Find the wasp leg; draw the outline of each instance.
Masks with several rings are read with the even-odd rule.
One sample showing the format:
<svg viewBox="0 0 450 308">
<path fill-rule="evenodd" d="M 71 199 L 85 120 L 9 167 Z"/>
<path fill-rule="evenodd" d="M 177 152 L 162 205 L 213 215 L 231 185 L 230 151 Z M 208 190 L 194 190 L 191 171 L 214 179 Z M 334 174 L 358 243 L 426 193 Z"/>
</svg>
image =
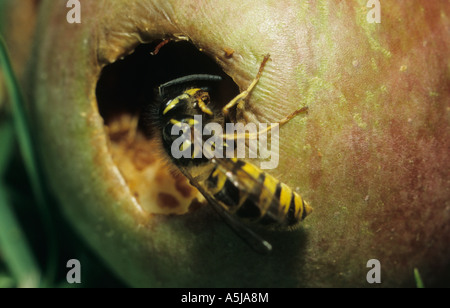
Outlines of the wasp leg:
<svg viewBox="0 0 450 308">
<path fill-rule="evenodd" d="M 266 134 L 264 133 L 269 132 L 274 128 L 278 126 L 280 127 L 285 124 L 289 122 L 292 119 L 299 114 L 308 112 L 308 107 L 306 106 L 302 108 L 295 111 L 281 120 L 277 123 L 271 125 L 267 128 L 255 134 L 248 134 L 250 135 L 249 138 L 255 138 L 261 134 Z"/>
<path fill-rule="evenodd" d="M 270 57 L 269 53 L 264 58 L 261 64 L 258 72 L 255 78 L 252 82 L 247 89 L 242 92 L 235 97 L 228 103 L 223 107 L 222 112 L 224 116 L 224 121 L 225 121 L 224 125 L 227 121 L 229 116 L 229 110 L 234 106 L 238 104 L 244 100 L 251 92 L 254 88 L 258 82 L 262 74 L 262 72 L 266 64 Z"/>
<path fill-rule="evenodd" d="M 299 114 L 308 112 L 308 108 L 307 106 L 302 108 L 295 111 L 278 122 L 270 125 L 269 127 L 256 133 L 233 134 L 224 134 L 222 135 L 224 139 L 232 140 L 243 139 L 243 138 L 256 139 L 259 135 L 264 134 L 271 131 L 274 128 L 278 126 L 282 127 L 281 126 L 287 123 L 292 119 Z"/>
<path fill-rule="evenodd" d="M 204 101 L 200 100 L 199 99 L 198 105 L 202 112 L 207 114 L 211 116 L 213 115 L 213 114 L 212 110 L 208 107 L 206 105 Z"/>
</svg>

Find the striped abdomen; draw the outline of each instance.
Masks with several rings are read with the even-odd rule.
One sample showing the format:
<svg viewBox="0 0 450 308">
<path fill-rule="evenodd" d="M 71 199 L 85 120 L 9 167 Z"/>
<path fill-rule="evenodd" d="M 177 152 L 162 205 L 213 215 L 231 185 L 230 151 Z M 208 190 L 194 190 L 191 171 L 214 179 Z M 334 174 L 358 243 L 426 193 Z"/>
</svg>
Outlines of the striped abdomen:
<svg viewBox="0 0 450 308">
<path fill-rule="evenodd" d="M 206 184 L 211 195 L 225 206 L 228 211 L 245 220 L 263 225 L 284 227 L 292 227 L 305 218 L 312 210 L 308 203 L 304 201 L 300 195 L 296 193 L 288 186 L 251 164 L 235 158 L 222 160 L 214 168 L 209 176 L 206 180 Z"/>
</svg>

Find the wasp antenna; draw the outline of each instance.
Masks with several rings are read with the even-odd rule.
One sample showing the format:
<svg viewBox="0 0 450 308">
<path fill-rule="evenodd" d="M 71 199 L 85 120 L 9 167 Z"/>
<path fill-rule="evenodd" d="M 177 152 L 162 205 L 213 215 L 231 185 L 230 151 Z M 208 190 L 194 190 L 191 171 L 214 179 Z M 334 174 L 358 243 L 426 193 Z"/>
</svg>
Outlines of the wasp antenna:
<svg viewBox="0 0 450 308">
<path fill-rule="evenodd" d="M 165 98 L 167 93 L 169 92 L 169 88 L 179 87 L 177 86 L 183 85 L 183 89 L 184 88 L 188 86 L 192 83 L 193 84 L 200 82 L 218 82 L 222 81 L 222 77 L 217 75 L 201 74 L 192 74 L 194 75 L 189 75 L 177 78 L 173 80 L 167 82 L 159 86 L 158 91 L 159 89 L 159 95 L 163 98 Z"/>
</svg>

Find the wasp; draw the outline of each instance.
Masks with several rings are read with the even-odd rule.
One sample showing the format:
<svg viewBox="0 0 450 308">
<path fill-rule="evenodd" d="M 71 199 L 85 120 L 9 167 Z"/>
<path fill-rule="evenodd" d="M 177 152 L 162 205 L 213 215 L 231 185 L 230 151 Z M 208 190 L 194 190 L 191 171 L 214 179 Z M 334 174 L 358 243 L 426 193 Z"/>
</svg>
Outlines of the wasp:
<svg viewBox="0 0 450 308">
<path fill-rule="evenodd" d="M 173 134 L 173 129 L 183 127 L 194 130 L 197 123 L 195 116 L 202 115 L 202 126 L 214 122 L 226 124 L 230 119 L 230 110 L 235 106 L 243 103 L 256 85 L 270 56 L 266 55 L 260 66 L 257 75 L 248 88 L 240 93 L 222 108 L 215 105 L 211 100 L 210 94 L 218 83 L 223 79 L 219 76 L 204 74 L 189 75 L 172 80 L 159 86 L 158 91 L 158 103 L 153 106 L 153 119 L 159 129 L 163 148 L 174 164 L 190 181 L 228 224 L 240 236 L 255 249 L 260 252 L 269 252 L 272 248 L 271 244 L 264 240 L 248 226 L 252 224 L 277 229 L 294 229 L 312 210 L 311 206 L 296 192 L 292 188 L 250 163 L 238 158 L 218 158 L 205 155 L 199 158 L 198 152 L 192 151 L 190 156 L 176 159 L 171 155 L 174 143 L 179 136 Z M 183 150 L 189 147 L 195 142 L 206 142 L 202 137 L 197 141 L 191 132 L 179 146 L 179 150 Z M 283 125 L 300 113 L 307 112 L 307 106 L 294 112 L 274 125 Z M 222 136 L 229 141 L 244 137 L 255 138 L 247 134 L 243 136 Z M 271 126 L 266 130 L 270 131 L 275 126 Z"/>
</svg>

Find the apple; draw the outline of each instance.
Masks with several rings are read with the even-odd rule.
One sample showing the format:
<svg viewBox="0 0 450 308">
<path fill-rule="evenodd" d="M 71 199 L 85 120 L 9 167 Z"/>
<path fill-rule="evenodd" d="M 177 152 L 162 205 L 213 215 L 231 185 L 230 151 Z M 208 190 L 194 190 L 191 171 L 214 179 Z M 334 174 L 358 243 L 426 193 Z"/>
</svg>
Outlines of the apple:
<svg viewBox="0 0 450 308">
<path fill-rule="evenodd" d="M 415 286 L 413 269 L 417 268 L 427 286 L 448 285 L 450 274 L 450 137 L 449 133 L 450 91 L 450 5 L 440 1 L 368 1 L 323 1 L 208 1 L 105 0 L 81 2 L 80 23 L 68 23 L 68 17 L 77 14 L 76 9 L 53 1 L 43 1 L 34 38 L 35 50 L 29 62 L 29 92 L 35 132 L 49 184 L 65 214 L 76 229 L 111 268 L 130 285 L 153 287 L 326 287 Z M 179 73 L 194 57 L 200 71 L 202 61 L 189 47 L 209 60 L 242 90 L 254 79 L 264 55 L 270 54 L 270 58 L 257 85 L 237 118 L 241 121 L 273 123 L 299 108 L 308 106 L 309 114 L 294 119 L 280 128 L 279 166 L 270 173 L 300 193 L 315 209 L 298 230 L 290 232 L 257 231 L 274 245 L 271 255 L 261 255 L 250 249 L 209 206 L 191 205 L 199 195 L 180 175 L 173 176 L 160 160 L 162 151 L 154 135 L 146 136 L 140 131 L 128 138 L 135 129 L 135 107 L 142 93 L 152 93 L 158 76 L 173 70 Z M 164 39 L 171 41 L 155 55 L 143 54 L 142 44 L 154 47 Z M 223 88 L 227 98 L 239 93 L 231 85 Z M 167 57 L 177 46 L 188 46 L 177 50 L 179 57 Z M 372 275 L 378 276 L 380 284 L 373 283 Z M 166 71 L 156 61 L 168 66 Z"/>
</svg>

